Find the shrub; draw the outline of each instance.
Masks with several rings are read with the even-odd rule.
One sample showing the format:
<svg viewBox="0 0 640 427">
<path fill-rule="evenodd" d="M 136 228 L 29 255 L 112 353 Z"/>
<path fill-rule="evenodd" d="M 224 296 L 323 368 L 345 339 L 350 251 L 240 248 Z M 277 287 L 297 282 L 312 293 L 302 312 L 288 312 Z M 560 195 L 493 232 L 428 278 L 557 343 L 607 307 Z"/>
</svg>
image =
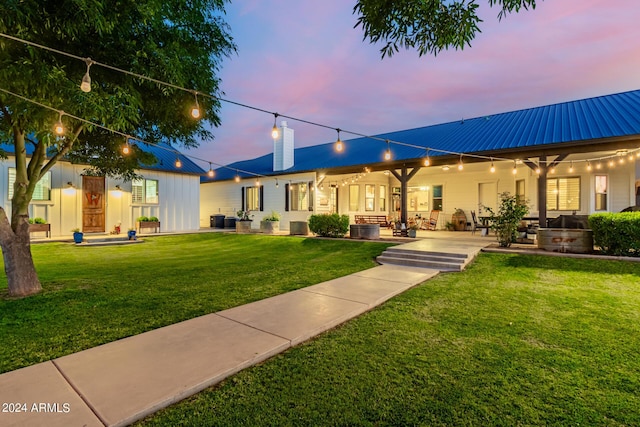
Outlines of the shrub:
<svg viewBox="0 0 640 427">
<path fill-rule="evenodd" d="M 137 218 L 137 221 L 140 222 L 144 222 L 149 221 L 149 218 L 146 216 L 141 216 Z"/>
<path fill-rule="evenodd" d="M 148 221 L 153 222 L 159 222 L 159 221 L 158 217 L 153 216 L 149 216 L 151 217 L 148 217 Z"/>
<path fill-rule="evenodd" d="M 317 214 L 309 216 L 309 229 L 318 236 L 325 237 L 344 237 L 349 229 L 349 215 L 329 214 Z"/>
<path fill-rule="evenodd" d="M 280 221 L 281 217 L 279 213 L 275 211 L 272 210 L 270 215 L 264 217 L 263 220 L 264 221 L 272 221 L 270 222 Z"/>
<path fill-rule="evenodd" d="M 600 248 L 602 252 L 608 255 L 623 256 L 640 256 L 640 212 L 625 212 L 623 213 L 603 213 L 593 214 L 588 217 L 589 225 L 593 232 L 594 244 Z"/>
<path fill-rule="evenodd" d="M 504 247 L 508 247 L 517 239 L 517 229 L 519 224 L 522 219 L 529 211 L 526 201 L 523 203 L 519 200 L 518 196 L 512 195 L 508 192 L 504 192 L 500 194 L 501 202 L 496 215 L 490 207 L 485 208 L 490 213 L 491 227 L 496 233 L 500 246 Z"/>
<path fill-rule="evenodd" d="M 36 217 L 34 218 L 29 218 L 28 222 L 30 223 L 28 224 L 45 224 L 47 223 L 46 220 L 40 217 Z"/>
</svg>

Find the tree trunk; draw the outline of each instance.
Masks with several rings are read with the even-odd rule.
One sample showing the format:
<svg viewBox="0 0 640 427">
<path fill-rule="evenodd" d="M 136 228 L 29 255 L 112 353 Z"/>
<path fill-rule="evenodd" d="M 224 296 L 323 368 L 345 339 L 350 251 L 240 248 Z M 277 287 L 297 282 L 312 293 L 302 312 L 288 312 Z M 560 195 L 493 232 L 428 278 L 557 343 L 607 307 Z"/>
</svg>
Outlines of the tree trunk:
<svg viewBox="0 0 640 427">
<path fill-rule="evenodd" d="M 9 295 L 12 296 L 22 297 L 32 295 L 40 292 L 42 288 L 37 275 L 30 248 L 30 240 L 28 218 L 26 215 L 17 225 L 15 233 L 9 224 L 5 211 L 0 206 L 0 245 L 2 248 L 6 275 L 7 275 Z"/>
</svg>

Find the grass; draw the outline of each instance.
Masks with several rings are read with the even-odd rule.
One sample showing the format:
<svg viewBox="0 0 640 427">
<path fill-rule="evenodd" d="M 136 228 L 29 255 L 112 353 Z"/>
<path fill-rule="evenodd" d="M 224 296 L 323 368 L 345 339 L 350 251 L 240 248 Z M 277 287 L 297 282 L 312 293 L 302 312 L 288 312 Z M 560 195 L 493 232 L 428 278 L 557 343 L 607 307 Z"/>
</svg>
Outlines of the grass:
<svg viewBox="0 0 640 427">
<path fill-rule="evenodd" d="M 32 251 L 44 292 L 38 295 L 23 299 L 8 299 L 6 278 L 3 274 L 0 281 L 0 373 L 51 359 L 184 320 L 258 300 L 375 266 L 374 260 L 389 244 L 266 236 L 207 233 L 147 238 L 141 244 L 104 247 L 82 247 L 61 243 L 33 244 Z"/>
<path fill-rule="evenodd" d="M 378 308 L 330 332 L 238 374 L 215 386 L 138 423 L 145 426 L 196 426 L 331 425 L 392 426 L 419 425 L 442 426 L 590 425 L 615 426 L 640 425 L 640 263 L 494 254 L 482 254 L 464 273 L 443 274 L 393 299 Z"/>
</svg>

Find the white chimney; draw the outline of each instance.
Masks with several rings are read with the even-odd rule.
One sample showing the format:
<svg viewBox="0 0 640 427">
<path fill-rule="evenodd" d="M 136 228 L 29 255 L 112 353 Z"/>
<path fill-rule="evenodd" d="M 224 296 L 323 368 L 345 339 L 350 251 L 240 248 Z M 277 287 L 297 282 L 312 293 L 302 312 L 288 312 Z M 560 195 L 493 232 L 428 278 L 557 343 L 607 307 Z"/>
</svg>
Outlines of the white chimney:
<svg viewBox="0 0 640 427">
<path fill-rule="evenodd" d="M 273 171 L 281 171 L 286 170 L 294 166 L 294 130 L 287 127 L 287 121 L 282 121 L 279 130 L 279 134 L 278 138 L 274 139 L 273 164 Z"/>
</svg>

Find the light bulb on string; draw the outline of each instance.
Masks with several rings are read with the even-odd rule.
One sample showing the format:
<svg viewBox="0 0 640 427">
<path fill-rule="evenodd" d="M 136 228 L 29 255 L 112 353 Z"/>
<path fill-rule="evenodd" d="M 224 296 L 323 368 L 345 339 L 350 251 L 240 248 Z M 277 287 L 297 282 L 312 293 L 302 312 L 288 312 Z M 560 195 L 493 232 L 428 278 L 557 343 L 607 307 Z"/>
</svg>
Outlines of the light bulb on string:
<svg viewBox="0 0 640 427">
<path fill-rule="evenodd" d="M 129 139 L 127 138 L 125 138 L 125 143 L 122 148 L 122 150 L 123 154 L 128 155 L 130 152 L 131 151 L 129 143 Z"/>
<path fill-rule="evenodd" d="M 425 158 L 423 163 L 425 167 L 428 167 L 430 164 L 429 149 L 427 149 L 426 154 L 426 158 Z"/>
<path fill-rule="evenodd" d="M 540 175 L 541 171 L 541 168 L 540 167 L 536 167 L 535 171 L 537 175 Z"/>
<path fill-rule="evenodd" d="M 458 170 L 461 171 L 464 169 L 462 157 L 462 155 L 460 155 L 460 160 L 457 167 Z"/>
<path fill-rule="evenodd" d="M 569 173 L 573 173 L 574 171 L 573 162 L 571 162 L 570 165 L 569 169 Z"/>
<path fill-rule="evenodd" d="M 55 125 L 54 129 L 56 134 L 61 135 L 63 134 L 65 130 L 62 121 L 62 117 L 64 114 L 64 112 L 63 111 L 59 111 L 59 118 Z"/>
<path fill-rule="evenodd" d="M 276 185 L 275 183 L 276 188 L 279 188 L 279 183 L 277 177 L 276 180 Z"/>
<path fill-rule="evenodd" d="M 340 133 L 341 131 L 338 127 L 336 130 L 338 135 L 335 143 L 334 146 L 335 151 L 340 152 L 342 152 L 344 149 L 344 144 L 341 139 L 340 137 Z"/>
<path fill-rule="evenodd" d="M 596 169 L 598 169 L 598 170 L 602 168 L 600 167 L 602 167 L 600 162 L 599 161 L 596 165 Z"/>
<path fill-rule="evenodd" d="M 392 157 L 389 145 L 390 144 L 389 140 L 386 140 L 387 144 L 387 149 L 385 152 L 384 156 L 384 160 L 389 161 L 390 161 Z"/>
<path fill-rule="evenodd" d="M 260 187 L 261 184 L 259 179 L 256 179 L 255 184 L 256 187 Z"/>
<path fill-rule="evenodd" d="M 213 178 L 215 174 L 214 170 L 212 169 L 212 165 L 210 161 L 209 164 L 210 168 L 207 174 L 210 177 L 208 178 Z"/>
<path fill-rule="evenodd" d="M 195 103 L 194 107 L 192 108 L 191 113 L 192 117 L 196 119 L 200 118 L 201 113 L 197 96 L 197 91 L 194 91 Z"/>
<path fill-rule="evenodd" d="M 237 183 L 241 182 L 240 181 L 240 177 L 238 173 L 238 171 L 236 171 L 236 176 L 235 174 L 234 181 Z"/>
<path fill-rule="evenodd" d="M 551 174 L 555 174 L 555 167 L 552 166 L 549 171 Z"/>
<path fill-rule="evenodd" d="M 279 136 L 279 131 L 276 122 L 279 115 L 278 113 L 274 113 L 274 124 L 272 130 L 272 134 L 271 134 L 273 139 L 277 139 Z"/>
<path fill-rule="evenodd" d="M 176 168 L 180 168 L 182 167 L 182 163 L 179 157 L 176 157 L 175 166 Z"/>
<path fill-rule="evenodd" d="M 587 161 L 587 171 L 591 171 L 592 170 L 592 166 L 590 161 Z"/>
<path fill-rule="evenodd" d="M 87 66 L 87 68 L 86 72 L 82 78 L 80 88 L 83 92 L 87 93 L 91 91 L 91 78 L 89 73 L 91 65 L 93 64 L 93 61 L 89 58 L 84 59 L 84 60 Z"/>
<path fill-rule="evenodd" d="M 491 159 L 491 163 L 490 170 L 491 173 L 495 173 L 496 170 L 494 164 L 493 159 Z"/>
<path fill-rule="evenodd" d="M 512 170 L 512 174 L 515 175 L 517 174 L 517 161 L 514 161 L 513 169 Z"/>
</svg>

